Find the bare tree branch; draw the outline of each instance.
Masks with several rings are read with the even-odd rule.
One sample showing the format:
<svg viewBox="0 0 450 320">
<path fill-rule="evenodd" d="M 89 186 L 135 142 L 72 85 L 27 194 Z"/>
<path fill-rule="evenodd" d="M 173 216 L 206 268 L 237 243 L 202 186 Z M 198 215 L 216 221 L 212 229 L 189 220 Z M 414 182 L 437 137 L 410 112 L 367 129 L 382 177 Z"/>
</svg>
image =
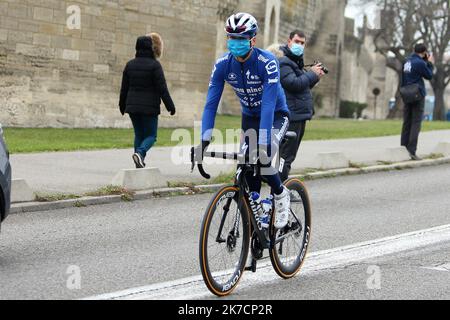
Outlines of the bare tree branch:
<svg viewBox="0 0 450 320">
<path fill-rule="evenodd" d="M 378 5 L 382 11 L 382 28 L 375 33 L 374 38 L 374 43 L 376 50 L 386 58 L 386 64 L 390 69 L 395 70 L 399 75 L 402 71 L 401 66 L 406 57 L 412 50 L 415 44 L 419 43 L 423 43 L 430 49 L 435 59 L 435 75 L 431 83 L 436 97 L 435 119 L 442 119 L 445 108 L 444 104 L 443 93 L 449 84 L 450 79 L 449 61 L 445 61 L 446 57 L 446 52 L 450 52 L 450 12 L 448 0 L 377 0 Z M 370 0 L 361 0 L 366 4 Z M 398 107 L 402 103 L 397 103 Z"/>
</svg>

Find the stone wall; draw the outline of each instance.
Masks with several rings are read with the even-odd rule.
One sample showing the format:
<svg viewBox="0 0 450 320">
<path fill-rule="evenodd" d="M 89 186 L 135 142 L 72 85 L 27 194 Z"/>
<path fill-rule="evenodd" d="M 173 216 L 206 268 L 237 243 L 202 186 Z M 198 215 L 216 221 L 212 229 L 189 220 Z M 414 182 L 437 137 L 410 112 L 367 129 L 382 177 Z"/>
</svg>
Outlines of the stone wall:
<svg viewBox="0 0 450 320">
<path fill-rule="evenodd" d="M 165 53 L 162 61 L 169 87 L 178 110 L 176 117 L 169 117 L 162 105 L 161 126 L 192 126 L 194 120 L 200 119 L 206 96 L 210 74 L 215 59 L 226 51 L 226 38 L 223 29 L 225 19 L 233 12 L 244 11 L 252 13 L 258 20 L 260 26 L 257 47 L 266 47 L 273 42 L 285 43 L 291 30 L 298 29 L 306 31 L 308 43 L 305 54 L 305 61 L 308 65 L 315 59 L 321 60 L 331 72 L 314 88 L 313 94 L 320 102 L 315 110 L 318 116 L 337 116 L 340 99 L 371 103 L 367 88 L 375 84 L 382 89 L 382 98 L 377 101 L 381 111 L 389 99 L 390 83 L 386 82 L 392 78 L 379 58 L 374 56 L 371 48 L 347 37 L 344 13 L 347 0 L 213 0 L 34 0 L 0 0 L 0 107 L 0 122 L 7 126 L 58 127 L 130 127 L 129 119 L 120 115 L 117 104 L 123 67 L 133 57 L 136 38 L 149 32 L 159 32 L 165 41 Z M 240 114 L 240 105 L 232 90 L 226 86 L 219 113 Z M 80 7 L 81 29 L 68 29 L 67 21 L 73 12 L 67 12 L 67 8 L 73 5 Z M 377 77 L 369 77 L 374 67 Z M 347 31 L 354 29 L 347 25 Z"/>
<path fill-rule="evenodd" d="M 282 42 L 286 42 L 291 32 L 296 29 L 300 29 L 306 33 L 308 37 L 308 42 L 312 47 L 315 43 L 315 40 L 319 31 L 320 21 L 322 14 L 322 4 L 323 0 L 305 0 L 301 1 L 282 1 L 279 34 L 279 40 Z"/>
<path fill-rule="evenodd" d="M 239 1 L 235 6 L 237 11 L 251 12 L 259 22 L 260 31 L 257 41 L 257 47 L 265 48 L 275 42 L 286 43 L 290 33 L 297 28 L 306 33 L 308 44 L 305 55 L 306 63 L 312 63 L 315 58 L 321 60 L 331 71 L 314 90 L 314 94 L 320 97 L 321 103 L 321 108 L 316 110 L 318 115 L 334 116 L 337 102 L 339 73 L 338 66 L 338 47 L 343 42 L 343 37 L 345 0 L 256 0 L 252 1 Z M 220 109 L 223 113 L 232 114 L 239 114 L 240 106 L 232 90 L 226 87 Z M 222 52 L 226 50 L 224 34 L 220 34 L 223 21 L 218 21 L 219 39 L 218 43 Z M 270 21 L 279 23 L 274 25 Z M 338 11 L 338 18 L 335 17 Z"/>
<path fill-rule="evenodd" d="M 340 94 L 340 100 L 352 101 L 361 103 L 365 103 L 369 106 L 363 111 L 363 116 L 370 118 L 385 119 L 389 111 L 389 100 L 395 96 L 396 86 L 398 81 L 396 73 L 386 67 L 386 59 L 380 54 L 375 52 L 375 47 L 373 43 L 373 32 L 365 27 L 359 30 L 359 36 L 354 36 L 354 20 L 346 18 L 346 23 L 345 42 L 342 59 L 341 87 Z M 375 97 L 372 92 L 376 88 L 380 89 L 380 93 L 375 102 Z"/>
<path fill-rule="evenodd" d="M 306 63 L 312 63 L 312 59 L 317 59 L 324 63 L 330 72 L 321 81 L 316 87 L 313 92 L 317 100 L 322 101 L 316 108 L 316 116 L 324 116 L 333 117 L 338 115 L 339 97 L 341 90 L 340 76 L 344 71 L 342 65 L 342 57 L 345 29 L 345 20 L 344 13 L 347 0 L 322 0 L 320 5 L 321 13 L 316 31 L 314 34 L 312 46 L 306 53 Z"/>
<path fill-rule="evenodd" d="M 1 109 L 0 122 L 7 126 L 60 127 L 129 127 L 130 121 L 118 112 L 118 97 L 123 67 L 129 59 L 133 58 L 136 38 L 149 32 L 159 32 L 165 41 L 165 54 L 161 61 L 164 68 L 169 87 L 178 110 L 177 117 L 169 119 L 163 105 L 162 124 L 172 126 L 192 126 L 193 120 L 199 118 L 206 94 L 211 67 L 215 57 L 217 13 L 217 1 L 205 0 L 174 0 L 170 1 L 154 0 L 83 0 L 73 1 L 51 0 L 0 0 L 0 103 Z M 74 4 L 80 8 L 81 28 L 72 30 L 67 27 L 67 19 L 73 14 L 66 9 Z"/>
</svg>

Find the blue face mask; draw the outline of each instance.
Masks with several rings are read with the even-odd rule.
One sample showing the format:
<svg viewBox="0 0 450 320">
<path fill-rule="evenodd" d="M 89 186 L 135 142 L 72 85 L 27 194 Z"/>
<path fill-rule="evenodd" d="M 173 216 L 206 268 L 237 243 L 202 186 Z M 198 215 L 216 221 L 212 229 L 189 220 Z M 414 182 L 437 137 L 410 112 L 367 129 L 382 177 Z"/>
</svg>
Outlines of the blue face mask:
<svg viewBox="0 0 450 320">
<path fill-rule="evenodd" d="M 243 57 L 247 55 L 251 48 L 250 45 L 250 40 L 246 39 L 229 39 L 228 42 L 228 48 L 234 57 Z"/>
<path fill-rule="evenodd" d="M 302 56 L 304 53 L 304 46 L 303 46 L 299 44 L 293 43 L 290 49 L 292 53 L 296 56 Z"/>
</svg>

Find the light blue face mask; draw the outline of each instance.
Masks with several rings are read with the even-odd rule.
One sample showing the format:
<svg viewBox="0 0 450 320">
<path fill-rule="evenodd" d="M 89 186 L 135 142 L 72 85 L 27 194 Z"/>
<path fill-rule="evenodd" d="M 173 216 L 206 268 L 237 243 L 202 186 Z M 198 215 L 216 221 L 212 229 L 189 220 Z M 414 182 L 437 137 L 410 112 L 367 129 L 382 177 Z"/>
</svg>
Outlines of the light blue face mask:
<svg viewBox="0 0 450 320">
<path fill-rule="evenodd" d="M 250 40 L 246 39 L 229 39 L 228 42 L 228 48 L 234 57 L 243 57 L 247 55 L 251 48 L 250 45 Z"/>
<path fill-rule="evenodd" d="M 290 49 L 292 53 L 296 56 L 302 56 L 304 53 L 304 46 L 303 46 L 299 44 L 293 43 Z"/>
</svg>

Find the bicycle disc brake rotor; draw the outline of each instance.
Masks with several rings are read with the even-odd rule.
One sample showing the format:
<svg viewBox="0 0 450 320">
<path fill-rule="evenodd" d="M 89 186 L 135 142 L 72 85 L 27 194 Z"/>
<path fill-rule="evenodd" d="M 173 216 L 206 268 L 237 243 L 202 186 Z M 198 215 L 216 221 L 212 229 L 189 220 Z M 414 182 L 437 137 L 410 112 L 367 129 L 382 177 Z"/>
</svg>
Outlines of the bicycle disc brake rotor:
<svg viewBox="0 0 450 320">
<path fill-rule="evenodd" d="M 229 234 L 227 238 L 227 248 L 229 253 L 230 253 L 234 252 L 236 248 L 236 244 L 237 240 L 233 233 L 234 233 L 232 229 Z"/>
</svg>

